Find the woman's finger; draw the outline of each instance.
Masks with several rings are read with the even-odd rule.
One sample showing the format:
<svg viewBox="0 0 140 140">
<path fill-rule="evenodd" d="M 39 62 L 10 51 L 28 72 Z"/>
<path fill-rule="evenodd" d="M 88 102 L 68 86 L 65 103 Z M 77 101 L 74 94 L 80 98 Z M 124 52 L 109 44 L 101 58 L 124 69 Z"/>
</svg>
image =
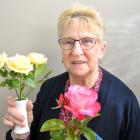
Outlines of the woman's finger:
<svg viewBox="0 0 140 140">
<path fill-rule="evenodd" d="M 9 119 L 5 117 L 4 116 L 3 121 L 6 127 L 13 129 L 15 125 L 14 123 L 8 120 Z"/>
<path fill-rule="evenodd" d="M 33 119 L 33 113 L 32 108 L 33 110 L 33 105 L 31 100 L 28 100 L 27 105 L 27 115 L 28 123 L 32 123 Z"/>
<path fill-rule="evenodd" d="M 9 106 L 12 107 L 16 107 L 16 104 L 14 98 L 10 96 L 7 97 L 8 108 Z"/>
<path fill-rule="evenodd" d="M 13 124 L 15 125 L 13 126 L 18 125 L 22 127 L 26 126 L 25 125 L 25 122 L 24 121 L 20 121 L 16 119 L 10 115 L 9 115 L 6 120 L 8 120 L 10 125 L 10 123 Z"/>
<path fill-rule="evenodd" d="M 9 108 L 7 114 L 7 116 L 8 120 L 15 124 L 22 126 L 26 125 L 24 123 L 24 119 L 25 119 L 23 115 L 15 108 L 13 107 L 14 108 Z"/>
</svg>

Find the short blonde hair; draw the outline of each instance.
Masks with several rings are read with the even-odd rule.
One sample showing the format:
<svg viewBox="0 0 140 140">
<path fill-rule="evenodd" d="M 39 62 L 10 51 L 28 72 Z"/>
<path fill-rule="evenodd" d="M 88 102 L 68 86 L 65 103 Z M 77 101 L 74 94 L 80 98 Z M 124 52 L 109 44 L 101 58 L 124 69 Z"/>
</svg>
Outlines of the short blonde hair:
<svg viewBox="0 0 140 140">
<path fill-rule="evenodd" d="M 102 19 L 99 13 L 94 9 L 86 6 L 79 5 L 75 5 L 71 7 L 60 14 L 58 21 L 57 29 L 58 37 L 61 37 L 61 35 L 63 31 L 64 25 L 66 25 L 76 18 L 77 19 L 81 20 L 85 20 L 87 23 L 92 25 L 93 26 L 97 27 L 98 31 L 97 30 L 96 34 L 99 38 L 99 39 L 103 40 L 104 37 L 105 27 L 103 23 Z"/>
</svg>

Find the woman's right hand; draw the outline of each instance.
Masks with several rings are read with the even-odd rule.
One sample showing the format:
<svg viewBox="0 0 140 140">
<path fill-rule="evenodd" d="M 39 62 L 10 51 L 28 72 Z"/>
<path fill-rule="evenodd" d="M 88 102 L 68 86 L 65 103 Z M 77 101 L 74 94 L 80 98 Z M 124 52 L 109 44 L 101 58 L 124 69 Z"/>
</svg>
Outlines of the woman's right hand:
<svg viewBox="0 0 140 140">
<path fill-rule="evenodd" d="M 24 116 L 17 110 L 16 105 L 16 104 L 13 97 L 9 96 L 7 99 L 7 107 L 8 105 L 7 111 L 4 118 L 4 123 L 6 127 L 13 128 L 16 126 L 14 125 L 20 125 L 18 126 L 24 127 L 25 125 L 24 120 Z M 31 124 L 33 120 L 33 115 L 32 108 L 33 110 L 33 105 L 31 101 L 32 100 L 28 100 L 27 105 L 27 113 L 28 123 Z"/>
</svg>

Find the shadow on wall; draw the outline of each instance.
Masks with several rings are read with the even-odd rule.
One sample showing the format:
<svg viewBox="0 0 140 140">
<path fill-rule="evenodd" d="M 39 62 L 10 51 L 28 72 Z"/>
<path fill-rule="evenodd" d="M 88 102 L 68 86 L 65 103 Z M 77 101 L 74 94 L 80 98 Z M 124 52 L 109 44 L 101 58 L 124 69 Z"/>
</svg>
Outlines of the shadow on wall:
<svg viewBox="0 0 140 140">
<path fill-rule="evenodd" d="M 108 48 L 107 53 L 105 57 L 105 60 L 103 60 L 103 64 L 108 70 L 112 72 L 116 75 L 122 80 L 133 90 L 139 101 L 140 103 L 140 97 L 139 93 L 140 89 L 139 82 L 140 84 L 140 70 L 139 72 L 140 64 L 140 43 L 139 39 L 140 35 L 140 30 L 138 30 L 140 27 L 140 15 L 135 15 L 135 16 L 121 20 L 122 21 L 108 21 L 107 26 L 108 27 L 107 31 Z"/>
</svg>

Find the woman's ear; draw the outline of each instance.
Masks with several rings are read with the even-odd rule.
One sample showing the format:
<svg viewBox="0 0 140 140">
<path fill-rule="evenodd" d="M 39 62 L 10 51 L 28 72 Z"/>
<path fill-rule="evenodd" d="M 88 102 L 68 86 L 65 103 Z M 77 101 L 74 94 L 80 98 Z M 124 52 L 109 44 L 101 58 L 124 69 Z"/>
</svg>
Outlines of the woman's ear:
<svg viewBox="0 0 140 140">
<path fill-rule="evenodd" d="M 100 46 L 100 49 L 99 56 L 98 56 L 100 60 L 102 59 L 106 52 L 107 45 L 106 41 L 103 41 Z"/>
</svg>

